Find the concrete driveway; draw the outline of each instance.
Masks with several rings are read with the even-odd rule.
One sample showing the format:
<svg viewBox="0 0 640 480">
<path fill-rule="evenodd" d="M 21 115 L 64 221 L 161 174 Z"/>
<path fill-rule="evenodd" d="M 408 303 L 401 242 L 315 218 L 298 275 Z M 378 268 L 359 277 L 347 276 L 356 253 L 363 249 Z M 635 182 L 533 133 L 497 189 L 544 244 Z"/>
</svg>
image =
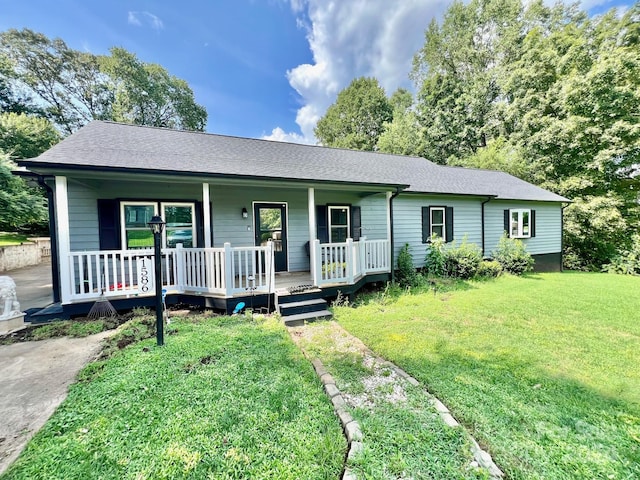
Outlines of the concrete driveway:
<svg viewBox="0 0 640 480">
<path fill-rule="evenodd" d="M 17 343 L 0 347 L 0 476 L 18 456 L 29 440 L 44 424 L 62 401 L 66 398 L 69 386 L 74 380 L 79 370 L 99 353 L 101 340 L 110 335 L 112 330 L 83 338 L 59 338 L 35 342 Z"/>
<path fill-rule="evenodd" d="M 43 308 L 51 304 L 53 301 L 51 261 L 45 261 L 38 265 L 25 267 L 0 273 L 3 276 L 10 276 L 14 281 L 16 285 L 16 294 L 22 311 L 32 308 Z"/>
</svg>

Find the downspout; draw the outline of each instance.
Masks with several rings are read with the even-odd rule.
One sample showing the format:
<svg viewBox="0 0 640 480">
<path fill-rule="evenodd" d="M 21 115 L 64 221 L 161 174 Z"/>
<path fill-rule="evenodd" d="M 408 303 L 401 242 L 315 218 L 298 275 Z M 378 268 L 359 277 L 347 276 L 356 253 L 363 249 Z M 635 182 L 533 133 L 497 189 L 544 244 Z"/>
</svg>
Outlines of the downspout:
<svg viewBox="0 0 640 480">
<path fill-rule="evenodd" d="M 560 271 L 563 272 L 564 256 L 564 209 L 569 206 L 568 203 L 567 205 L 563 205 L 561 208 L 561 245 L 560 258 L 561 262 L 560 263 Z"/>
<path fill-rule="evenodd" d="M 390 253 L 391 281 L 393 281 L 395 272 L 394 247 L 394 233 L 393 210 L 393 199 L 397 197 L 401 192 L 401 188 L 397 186 L 395 194 L 394 192 L 389 199 L 389 212 L 390 234 Z"/>
<path fill-rule="evenodd" d="M 487 199 L 481 203 L 481 236 L 482 256 L 484 259 L 485 255 L 485 207 L 484 209 L 485 204 L 489 202 L 493 197 L 487 197 Z"/>
<path fill-rule="evenodd" d="M 56 221 L 54 197 L 53 189 L 45 182 L 45 178 L 39 174 L 38 179 L 38 184 L 46 190 L 47 194 L 47 198 L 49 219 L 49 233 L 51 245 L 51 258 L 52 278 L 53 300 L 54 303 L 60 303 L 61 299 L 59 272 L 59 266 L 58 247 Z"/>
</svg>

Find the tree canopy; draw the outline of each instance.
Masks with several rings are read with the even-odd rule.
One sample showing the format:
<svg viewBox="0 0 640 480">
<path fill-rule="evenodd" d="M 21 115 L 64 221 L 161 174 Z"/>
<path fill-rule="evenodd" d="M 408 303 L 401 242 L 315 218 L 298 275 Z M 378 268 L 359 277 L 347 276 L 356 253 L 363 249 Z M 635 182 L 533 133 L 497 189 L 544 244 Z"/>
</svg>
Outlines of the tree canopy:
<svg viewBox="0 0 640 480">
<path fill-rule="evenodd" d="M 171 75 L 160 65 L 143 63 L 133 54 L 121 48 L 113 48 L 110 55 L 101 56 L 69 48 L 63 40 L 58 38 L 52 40 L 42 34 L 27 29 L 19 30 L 11 29 L 0 33 L 0 101 L 4 111 L 17 111 L 2 105 L 11 105 L 16 92 L 24 92 L 26 98 L 41 106 L 43 115 L 54 123 L 64 135 L 71 133 L 92 120 L 112 120 L 138 124 L 195 130 L 203 130 L 207 120 L 206 110 L 195 102 L 193 92 L 185 81 Z"/>
<path fill-rule="evenodd" d="M 314 132 L 316 136 L 323 145 L 328 146 L 371 151 L 375 149 L 379 137 L 383 130 L 384 123 L 392 121 L 393 113 L 393 108 L 386 96 L 384 91 L 376 79 L 363 77 L 353 80 L 349 86 L 339 93 L 336 102 L 328 108 L 327 112 L 318 122 Z"/>
</svg>

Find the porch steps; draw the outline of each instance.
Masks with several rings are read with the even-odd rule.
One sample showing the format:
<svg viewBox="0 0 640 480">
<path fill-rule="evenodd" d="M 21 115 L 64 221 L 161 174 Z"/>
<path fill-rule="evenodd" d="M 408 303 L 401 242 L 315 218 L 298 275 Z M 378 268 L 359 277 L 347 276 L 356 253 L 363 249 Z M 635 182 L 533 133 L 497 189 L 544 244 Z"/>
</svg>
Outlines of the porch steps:
<svg viewBox="0 0 640 480">
<path fill-rule="evenodd" d="M 332 317 L 332 313 L 328 309 L 327 301 L 319 297 L 322 291 L 308 291 L 300 294 L 294 294 L 276 295 L 277 308 L 286 326 L 298 326 L 321 319 L 328 319 Z"/>
</svg>

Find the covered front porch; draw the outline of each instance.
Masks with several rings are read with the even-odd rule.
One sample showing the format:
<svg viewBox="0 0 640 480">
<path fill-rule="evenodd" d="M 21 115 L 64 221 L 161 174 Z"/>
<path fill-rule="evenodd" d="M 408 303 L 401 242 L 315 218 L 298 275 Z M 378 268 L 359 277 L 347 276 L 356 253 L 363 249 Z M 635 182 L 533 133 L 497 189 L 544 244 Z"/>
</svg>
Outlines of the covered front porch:
<svg viewBox="0 0 640 480">
<path fill-rule="evenodd" d="M 274 242 L 269 242 L 264 246 L 233 246 L 226 242 L 222 248 L 183 248 L 180 243 L 174 248 L 162 248 L 162 284 L 165 295 L 186 294 L 225 298 L 241 297 L 259 294 L 270 294 L 286 290 L 293 291 L 298 287 L 334 288 L 354 285 L 368 275 L 390 273 L 390 248 L 388 240 L 368 240 L 363 236 L 358 242 L 347 238 L 347 242 L 322 244 L 317 239 L 310 245 L 311 271 L 276 273 L 274 259 Z M 148 249 L 116 250 L 70 252 L 67 257 L 68 282 L 62 289 L 66 294 L 62 304 L 95 301 L 102 295 L 108 298 L 121 298 L 150 297 L 154 295 L 153 264 L 153 249 Z"/>
</svg>

